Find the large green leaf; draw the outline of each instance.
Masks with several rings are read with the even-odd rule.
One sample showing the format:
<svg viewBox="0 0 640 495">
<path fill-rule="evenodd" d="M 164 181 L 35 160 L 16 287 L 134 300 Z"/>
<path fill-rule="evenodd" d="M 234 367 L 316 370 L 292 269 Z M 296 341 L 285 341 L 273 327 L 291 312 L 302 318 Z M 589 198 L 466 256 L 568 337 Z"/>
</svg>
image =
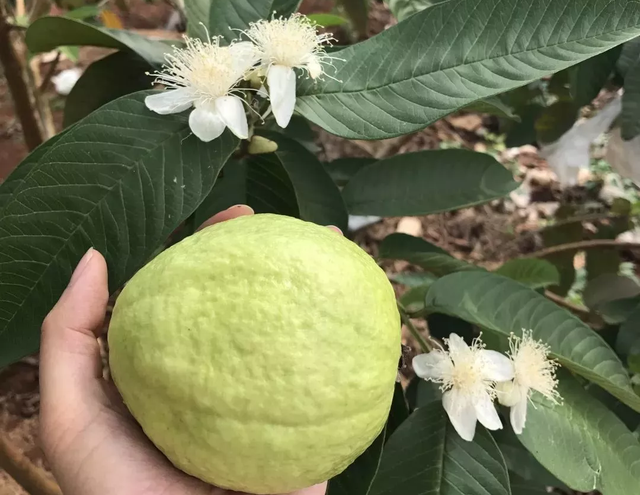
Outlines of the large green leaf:
<svg viewBox="0 0 640 495">
<path fill-rule="evenodd" d="M 456 316 L 504 336 L 521 333 L 522 329 L 531 329 L 534 338 L 542 341 L 549 345 L 552 355 L 564 366 L 598 384 L 636 410 L 640 410 L 640 397 L 633 392 L 628 375 L 617 356 L 599 335 L 573 315 L 528 287 L 499 275 L 481 271 L 455 273 L 441 278 L 432 285 L 427 295 L 425 305 L 427 310 Z"/>
<path fill-rule="evenodd" d="M 379 435 L 370 447 L 362 454 L 343 472 L 329 481 L 327 495 L 368 495 L 379 467 L 386 436 L 386 427 Z"/>
<path fill-rule="evenodd" d="M 86 45 L 132 51 L 150 63 L 156 65 L 164 63 L 164 54 L 171 50 L 171 46 L 179 43 L 178 41 L 156 40 L 125 30 L 110 29 L 96 26 L 77 20 L 65 17 L 42 17 L 30 25 L 26 35 L 26 42 L 29 50 L 35 53 L 50 51 L 63 46 L 76 45 L 82 46 Z"/>
<path fill-rule="evenodd" d="M 440 402 L 435 400 L 419 408 L 398 428 L 388 441 L 383 452 L 380 468 L 370 491 L 371 495 L 422 495 L 427 493 L 435 495 L 510 495 L 509 478 L 503 457 L 491 435 L 482 427 L 478 428 L 473 442 L 464 441 L 457 434 L 449 422 Z"/>
<path fill-rule="evenodd" d="M 101 106 L 119 97 L 141 90 L 151 88 L 152 79 L 146 74 L 151 68 L 149 63 L 134 53 L 126 52 L 117 52 L 95 62 L 88 67 L 74 86 L 65 101 L 64 120 L 64 126 L 66 127 L 80 120 Z"/>
<path fill-rule="evenodd" d="M 506 262 L 494 272 L 498 274 L 519 282 L 531 288 L 541 288 L 559 283 L 560 276 L 555 266 L 546 260 L 529 258 L 511 260 Z"/>
<path fill-rule="evenodd" d="M 295 191 L 287 172 L 274 154 L 255 155 L 246 160 L 246 203 L 252 207 L 258 213 L 274 213 L 299 217 L 299 210 Z"/>
<path fill-rule="evenodd" d="M 390 9 L 394 16 L 400 21 L 431 6 L 449 0 L 389 0 L 388 3 Z"/>
<path fill-rule="evenodd" d="M 264 132 L 265 136 L 278 144 L 278 148 L 273 154 L 288 174 L 295 192 L 300 215 L 302 219 L 325 225 L 334 225 L 346 232 L 347 227 L 348 215 L 343 199 L 338 188 L 320 161 L 300 143 L 275 132 Z"/>
<path fill-rule="evenodd" d="M 339 186 L 343 186 L 359 171 L 363 168 L 375 162 L 375 158 L 357 157 L 348 157 L 344 158 L 340 158 L 324 164 L 326 169 L 334 181 Z"/>
<path fill-rule="evenodd" d="M 401 135 L 423 128 L 446 115 L 479 99 L 494 95 L 525 84 L 594 56 L 640 34 L 640 3 L 629 0 L 496 0 L 453 0 L 431 7 L 408 18 L 367 41 L 339 51 L 333 61 L 336 70 L 321 82 L 309 81 L 301 84 L 297 101 L 298 112 L 335 135 L 355 139 L 380 139 Z"/>
<path fill-rule="evenodd" d="M 573 489 L 583 492 L 599 490 L 606 495 L 627 495 L 638 492 L 640 485 L 640 445 L 635 437 L 616 416 L 592 396 L 567 372 L 560 375 L 559 392 L 563 398 L 562 404 L 554 405 L 538 396 L 533 396 L 534 404 L 529 404 L 526 426 L 519 439 L 543 466 Z"/>
<path fill-rule="evenodd" d="M 543 486 L 549 486 L 568 490 L 568 487 L 554 476 L 543 466 L 539 462 L 522 444 L 509 425 L 505 425 L 505 428 L 491 432 L 505 458 L 506 464 L 510 472 L 510 478 L 512 482 L 512 489 L 514 478 L 524 482 L 526 479 L 532 485 Z"/>
<path fill-rule="evenodd" d="M 41 321 L 63 291 L 77 262 L 91 245 L 105 256 L 109 267 L 110 289 L 115 290 L 142 266 L 178 225 L 192 213 L 211 189 L 220 169 L 237 145 L 237 140 L 228 132 L 207 145 L 191 134 L 186 115 L 159 116 L 145 109 L 144 99 L 148 91 L 120 98 L 106 105 L 72 127 L 42 152 L 38 149 L 36 162 L 28 158 L 0 188 L 12 190 L 0 211 L 0 367 L 37 350 Z"/>
<path fill-rule="evenodd" d="M 212 216 L 221 211 L 238 204 L 248 204 L 247 193 L 247 161 L 232 159 L 228 160 L 223 169 L 220 173 L 213 188 L 194 213 L 194 226 L 196 228 Z"/>
<path fill-rule="evenodd" d="M 570 83 L 571 95 L 578 106 L 583 106 L 592 102 L 608 80 L 613 72 L 621 52 L 621 46 L 618 46 L 584 61 L 572 68 L 570 74 Z"/>
<path fill-rule="evenodd" d="M 621 135 L 624 140 L 630 140 L 640 134 L 640 61 L 638 61 L 630 67 L 624 79 L 624 93 L 622 99 L 621 126 Z"/>
<path fill-rule="evenodd" d="M 287 16 L 296 10 L 301 0 L 185 0 L 185 8 L 188 25 L 188 34 L 193 37 L 205 38 L 220 35 L 228 42 L 240 37 L 240 31 L 248 28 L 250 23 L 269 18 L 275 13 L 276 16 Z"/>
<path fill-rule="evenodd" d="M 461 260 L 458 260 L 442 249 L 420 238 L 400 233 L 388 235 L 379 246 L 379 257 L 383 259 L 400 259 L 416 265 L 436 275 L 440 276 L 459 271 L 468 270 L 479 270 L 481 268 Z"/>
<path fill-rule="evenodd" d="M 343 194 L 349 212 L 353 214 L 389 216 L 418 215 L 429 214 L 461 208 L 478 204 L 502 197 L 518 187 L 511 174 L 506 168 L 489 155 L 465 150 L 448 150 L 426 151 L 399 155 L 377 161 L 359 170 L 344 187 Z"/>
</svg>

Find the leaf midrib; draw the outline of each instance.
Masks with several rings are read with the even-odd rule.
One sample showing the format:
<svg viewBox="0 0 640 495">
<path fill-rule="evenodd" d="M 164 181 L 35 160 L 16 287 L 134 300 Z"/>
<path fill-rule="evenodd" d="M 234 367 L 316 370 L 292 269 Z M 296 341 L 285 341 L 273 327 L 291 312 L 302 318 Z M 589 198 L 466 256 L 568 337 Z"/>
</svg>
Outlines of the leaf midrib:
<svg viewBox="0 0 640 495">
<path fill-rule="evenodd" d="M 25 303 L 39 284 L 54 261 L 56 261 L 60 253 L 67 245 L 66 241 L 53 255 L 48 263 L 41 263 L 45 266 L 41 272 L 40 276 L 33 283 L 31 288 L 23 298 L 20 304 L 13 313 L 0 330 L 0 337 L 5 333 L 16 316 L 22 309 Z M 125 177 L 133 170 L 139 168 L 144 159 L 145 158 L 132 162 L 131 166 L 111 187 L 107 187 L 105 192 L 101 198 L 95 203 L 83 218 L 70 233 L 67 237 L 67 240 L 74 236 L 87 219 L 113 190 L 123 182 Z M 57 143 L 38 160 L 38 164 L 24 177 L 22 185 L 23 186 L 29 177 L 38 170 L 42 160 L 52 152 L 61 144 L 66 143 Z M 183 129 L 176 133 L 169 133 L 168 137 L 162 140 L 155 146 L 148 149 L 147 156 L 160 147 L 164 146 L 165 142 L 173 138 L 176 134 L 180 136 L 184 133 L 186 124 L 183 124 Z M 18 193 L 23 190 L 21 186 L 20 191 L 14 193 L 13 198 L 4 206 L 3 211 L 10 205 L 16 201 Z M 81 129 L 80 125 L 77 129 Z"/>
<path fill-rule="evenodd" d="M 426 76 L 439 73 L 446 73 L 461 68 L 472 67 L 476 65 L 500 59 L 504 59 L 518 55 L 525 54 L 551 48 L 574 44 L 581 42 L 600 38 L 615 33 L 622 33 L 628 30 L 635 29 L 630 27 L 620 30 L 613 30 L 601 33 L 595 36 L 582 38 L 578 41 L 569 41 L 561 43 L 557 43 L 531 49 L 518 51 L 503 55 L 487 58 L 472 62 L 441 68 L 437 70 L 390 82 L 376 86 L 367 88 L 348 91 L 344 90 L 327 91 L 320 93 L 302 94 L 298 98 L 314 97 L 319 98 L 324 96 L 345 95 L 349 95 L 363 93 L 383 89 Z M 600 52 L 594 53 L 593 57 L 609 49 L 605 47 Z M 361 64 L 358 69 L 354 70 L 354 75 L 362 66 Z M 640 31 L 640 24 L 636 30 Z M 339 54 L 341 51 L 335 52 Z M 515 79 L 513 81 L 520 81 Z M 534 70 L 539 71 L 539 69 Z"/>
</svg>

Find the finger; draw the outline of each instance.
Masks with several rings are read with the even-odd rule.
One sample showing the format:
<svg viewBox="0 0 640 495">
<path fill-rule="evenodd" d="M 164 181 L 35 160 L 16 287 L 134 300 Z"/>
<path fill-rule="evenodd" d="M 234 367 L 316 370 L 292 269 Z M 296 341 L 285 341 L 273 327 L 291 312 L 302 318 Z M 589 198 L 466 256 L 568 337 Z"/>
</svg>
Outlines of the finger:
<svg viewBox="0 0 640 495">
<path fill-rule="evenodd" d="M 203 229 L 214 224 L 233 219 L 242 216 L 254 215 L 254 210 L 250 206 L 242 204 L 232 206 L 227 209 L 220 212 L 204 222 L 197 230 L 198 231 Z"/>
<path fill-rule="evenodd" d="M 338 227 L 334 225 L 327 225 L 326 227 L 340 234 L 340 235 L 344 235 L 341 229 Z"/>
<path fill-rule="evenodd" d="M 322 483 L 318 484 L 311 487 L 307 488 L 288 494 L 289 495 L 325 495 L 327 487 L 327 481 Z"/>
<path fill-rule="evenodd" d="M 97 381 L 102 375 L 102 365 L 97 335 L 101 328 L 105 315 L 108 298 L 108 280 L 106 262 L 100 253 L 91 248 L 81 260 L 73 273 L 70 283 L 57 303 L 46 318 L 42 327 L 40 363 L 41 377 L 41 396 L 43 412 L 48 412 L 49 408 L 62 407 L 86 400 L 86 395 L 90 388 L 96 387 Z"/>
</svg>

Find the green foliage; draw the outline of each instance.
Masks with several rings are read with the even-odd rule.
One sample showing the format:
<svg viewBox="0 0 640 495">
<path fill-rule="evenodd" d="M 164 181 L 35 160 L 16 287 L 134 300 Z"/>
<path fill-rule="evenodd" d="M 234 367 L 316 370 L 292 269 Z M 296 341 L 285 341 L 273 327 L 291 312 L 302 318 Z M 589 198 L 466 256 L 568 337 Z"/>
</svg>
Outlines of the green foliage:
<svg viewBox="0 0 640 495">
<path fill-rule="evenodd" d="M 373 495 L 416 495 L 427 493 L 442 495 L 461 493 L 468 495 L 510 495 L 509 481 L 504 459 L 493 439 L 486 430 L 480 427 L 473 442 L 464 442 L 452 428 L 440 403 L 432 402 L 413 412 L 409 419 L 400 426 L 390 438 L 383 452 L 378 474 L 369 493 Z"/>
<path fill-rule="evenodd" d="M 380 245 L 379 250 L 379 257 L 385 259 L 402 259 L 418 266 L 435 275 L 444 275 L 458 271 L 465 270 L 476 270 L 480 268 L 463 261 L 456 259 L 440 248 L 422 239 L 405 234 L 398 233 L 386 237 Z"/>
<path fill-rule="evenodd" d="M 46 144 L 23 162 L 4 184 L 0 205 L 0 290 L 3 295 L 0 305 L 0 367 L 37 350 L 41 321 L 65 288 L 75 264 L 90 246 L 98 250 L 108 259 L 110 290 L 115 290 L 143 265 L 176 227 L 192 213 L 211 189 L 220 170 L 237 145 L 237 140 L 228 134 L 209 144 L 204 144 L 189 132 L 185 115 L 159 117 L 145 109 L 143 102 L 145 92 L 121 98 L 106 105 Z"/>
<path fill-rule="evenodd" d="M 396 18 L 400 21 L 433 5 L 444 2 L 449 0 L 388 0 L 389 7 Z"/>
<path fill-rule="evenodd" d="M 241 36 L 239 30 L 247 29 L 250 23 L 263 19 L 270 18 L 272 14 L 286 16 L 297 10 L 300 0 L 263 0 L 259 1 L 247 0 L 185 0 L 185 8 L 188 25 L 188 34 L 193 37 L 205 39 L 209 36 L 222 36 L 227 43 Z"/>
<path fill-rule="evenodd" d="M 150 64 L 134 53 L 122 51 L 107 56 L 95 62 L 88 67 L 74 86 L 66 100 L 64 114 L 64 126 L 66 127 L 80 120 L 103 105 L 122 96 L 141 90 L 150 88 L 153 79 L 146 74 L 151 70 Z"/>
<path fill-rule="evenodd" d="M 519 439 L 543 466 L 573 489 L 584 492 L 599 490 L 607 495 L 627 495 L 634 492 L 640 484 L 640 445 L 634 436 L 617 417 L 602 404 L 588 394 L 578 382 L 567 373 L 561 373 L 559 391 L 563 399 L 562 404 L 554 405 L 533 395 L 534 406 L 529 405 L 526 427 Z"/>
<path fill-rule="evenodd" d="M 302 115 L 334 134 L 353 139 L 378 139 L 396 136 L 423 128 L 438 119 L 477 100 L 518 87 L 552 72 L 559 71 L 613 47 L 640 34 L 640 5 L 623 0 L 592 0 L 586 9 L 582 0 L 538 0 L 533 9 L 529 2 L 510 0 L 487 2 L 483 0 L 451 0 L 418 13 L 366 41 L 340 51 L 340 60 L 334 61 L 337 70 L 330 80 L 302 83 L 296 106 Z"/>
<path fill-rule="evenodd" d="M 353 214 L 395 216 L 428 214 L 451 210 L 483 203 L 506 195 L 518 186 L 511 174 L 499 163 L 489 155 L 463 150 L 441 150 L 437 151 L 425 151 L 400 155 L 377 161 L 360 169 L 349 181 L 342 192 L 349 212 Z"/>
<path fill-rule="evenodd" d="M 640 411 L 640 397 L 633 392 L 629 378 L 619 359 L 600 336 L 571 314 L 528 287 L 501 276 L 481 271 L 455 273 L 440 279 L 430 287 L 425 304 L 427 310 L 456 316 L 491 331 L 508 337 L 511 333 L 519 334 L 522 329 L 531 329 L 533 338 L 547 343 L 553 356 L 565 367 L 593 381 L 636 410 Z"/>
<path fill-rule="evenodd" d="M 538 259 L 528 259 L 525 258 L 508 261 L 498 268 L 495 273 L 519 282 L 533 289 L 542 288 L 552 285 L 557 285 L 560 279 L 559 274 L 555 266 L 546 260 Z"/>
<path fill-rule="evenodd" d="M 30 51 L 37 53 L 50 51 L 57 48 L 71 45 L 104 47 L 133 52 L 151 64 L 160 65 L 164 62 L 164 55 L 171 50 L 172 45 L 180 44 L 176 41 L 160 41 L 151 39 L 129 31 L 98 27 L 81 21 L 65 17 L 43 17 L 31 24 L 26 35 L 26 42 Z"/>
</svg>

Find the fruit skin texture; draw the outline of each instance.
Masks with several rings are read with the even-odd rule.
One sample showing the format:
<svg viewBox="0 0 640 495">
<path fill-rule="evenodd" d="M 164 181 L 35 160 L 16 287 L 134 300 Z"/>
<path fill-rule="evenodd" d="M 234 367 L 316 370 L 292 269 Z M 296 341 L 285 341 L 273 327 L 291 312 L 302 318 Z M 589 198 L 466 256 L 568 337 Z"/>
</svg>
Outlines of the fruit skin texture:
<svg viewBox="0 0 640 495">
<path fill-rule="evenodd" d="M 372 443 L 383 427 L 390 409 L 400 352 L 400 323 L 393 288 L 373 259 L 352 242 L 325 227 L 284 216 L 264 214 L 243 217 L 213 225 L 161 253 L 134 276 L 118 298 L 109 329 L 110 363 L 112 376 L 128 408 L 157 447 L 181 470 L 219 487 L 258 494 L 283 493 L 310 486 L 339 474 Z"/>
</svg>

